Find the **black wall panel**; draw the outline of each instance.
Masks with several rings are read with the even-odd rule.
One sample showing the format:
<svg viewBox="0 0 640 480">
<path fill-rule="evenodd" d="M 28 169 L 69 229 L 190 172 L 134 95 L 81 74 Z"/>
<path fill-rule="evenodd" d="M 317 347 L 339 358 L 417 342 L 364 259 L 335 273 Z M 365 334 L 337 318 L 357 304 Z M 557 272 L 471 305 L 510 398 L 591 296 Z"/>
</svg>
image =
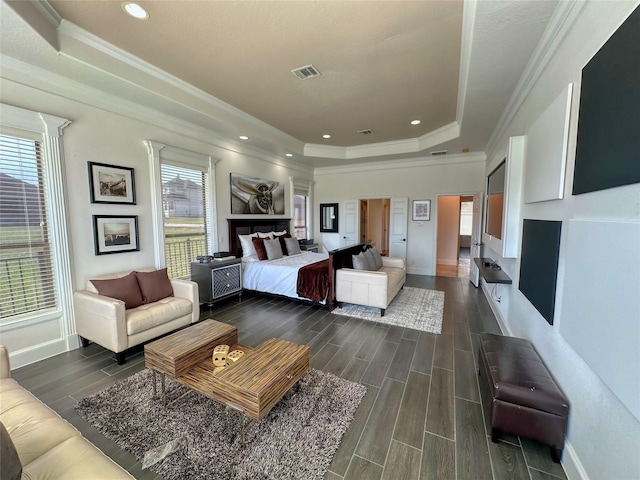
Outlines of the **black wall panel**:
<svg viewBox="0 0 640 480">
<path fill-rule="evenodd" d="M 583 69 L 573 190 L 574 195 L 640 182 L 640 7 L 638 7 L 609 39 Z"/>
<path fill-rule="evenodd" d="M 559 253 L 562 221 L 550 221 L 525 219 L 523 225 L 521 260 L 519 282 L 519 289 L 550 325 L 553 325 L 556 291 Z"/>
</svg>

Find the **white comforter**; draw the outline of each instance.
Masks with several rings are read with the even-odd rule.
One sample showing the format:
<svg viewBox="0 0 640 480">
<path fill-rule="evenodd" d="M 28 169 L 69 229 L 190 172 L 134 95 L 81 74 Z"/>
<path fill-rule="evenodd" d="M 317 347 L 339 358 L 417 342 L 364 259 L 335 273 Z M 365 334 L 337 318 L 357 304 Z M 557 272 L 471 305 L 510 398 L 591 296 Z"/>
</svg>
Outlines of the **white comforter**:
<svg viewBox="0 0 640 480">
<path fill-rule="evenodd" d="M 243 285 L 245 289 L 282 295 L 292 298 L 301 299 L 305 298 L 297 295 L 296 288 L 297 284 L 298 270 L 302 267 L 328 258 L 328 253 L 318 253 L 303 251 L 301 254 L 289 256 L 274 260 L 267 260 L 244 263 L 243 281 Z"/>
</svg>

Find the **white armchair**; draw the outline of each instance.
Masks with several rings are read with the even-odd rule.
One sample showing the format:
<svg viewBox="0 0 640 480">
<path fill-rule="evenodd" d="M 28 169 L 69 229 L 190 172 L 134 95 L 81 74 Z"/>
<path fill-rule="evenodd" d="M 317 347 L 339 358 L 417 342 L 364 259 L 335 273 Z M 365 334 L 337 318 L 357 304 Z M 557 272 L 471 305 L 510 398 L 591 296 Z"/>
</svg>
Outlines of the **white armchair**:
<svg viewBox="0 0 640 480">
<path fill-rule="evenodd" d="M 382 257 L 382 267 L 375 271 L 341 268 L 336 271 L 336 299 L 339 305 L 343 302 L 374 307 L 381 309 L 381 316 L 384 316 L 385 310 L 405 283 L 406 277 L 406 259 L 399 257 Z"/>
<path fill-rule="evenodd" d="M 124 301 L 99 294 L 91 280 L 111 280 L 125 277 L 132 272 L 128 271 L 107 275 L 99 276 L 87 281 L 85 290 L 74 292 L 74 308 L 77 332 L 84 346 L 92 341 L 116 353 L 118 364 L 124 364 L 126 350 L 134 346 L 198 321 L 200 313 L 198 286 L 195 282 L 177 279 L 170 279 L 173 295 L 126 310 Z M 138 270 L 142 272 L 154 272 L 153 267 Z"/>
</svg>

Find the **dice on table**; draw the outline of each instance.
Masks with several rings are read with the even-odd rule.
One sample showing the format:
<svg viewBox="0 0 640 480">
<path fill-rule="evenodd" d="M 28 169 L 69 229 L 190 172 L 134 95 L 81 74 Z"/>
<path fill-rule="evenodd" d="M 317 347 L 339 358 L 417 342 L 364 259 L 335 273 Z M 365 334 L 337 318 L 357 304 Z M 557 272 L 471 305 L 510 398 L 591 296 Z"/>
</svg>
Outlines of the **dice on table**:
<svg viewBox="0 0 640 480">
<path fill-rule="evenodd" d="M 217 345 L 214 349 L 212 356 L 212 360 L 215 367 L 224 367 L 228 365 L 228 361 L 227 358 L 230 348 L 228 345 Z"/>
<path fill-rule="evenodd" d="M 244 354 L 244 352 L 240 350 L 235 350 L 228 353 L 227 358 L 233 362 L 235 362 L 241 358 Z"/>
</svg>

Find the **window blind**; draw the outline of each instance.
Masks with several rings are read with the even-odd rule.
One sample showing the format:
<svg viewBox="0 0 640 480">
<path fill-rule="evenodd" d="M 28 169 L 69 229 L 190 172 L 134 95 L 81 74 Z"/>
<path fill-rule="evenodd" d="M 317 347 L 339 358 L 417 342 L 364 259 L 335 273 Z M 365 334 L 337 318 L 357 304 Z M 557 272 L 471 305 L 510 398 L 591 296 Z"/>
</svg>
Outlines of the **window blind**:
<svg viewBox="0 0 640 480">
<path fill-rule="evenodd" d="M 208 237 L 207 224 L 207 207 L 208 175 L 199 168 L 190 168 L 162 162 L 161 166 L 162 202 L 165 239 L 165 260 L 170 278 L 186 277 L 190 275 L 190 263 L 196 260 L 197 256 L 207 254 Z"/>
<path fill-rule="evenodd" d="M 46 207 L 47 201 L 43 159 L 41 143 L 30 139 L 7 135 L 0 135 L 0 322 L 6 323 L 23 314 L 56 308 L 56 294 Z"/>
</svg>

